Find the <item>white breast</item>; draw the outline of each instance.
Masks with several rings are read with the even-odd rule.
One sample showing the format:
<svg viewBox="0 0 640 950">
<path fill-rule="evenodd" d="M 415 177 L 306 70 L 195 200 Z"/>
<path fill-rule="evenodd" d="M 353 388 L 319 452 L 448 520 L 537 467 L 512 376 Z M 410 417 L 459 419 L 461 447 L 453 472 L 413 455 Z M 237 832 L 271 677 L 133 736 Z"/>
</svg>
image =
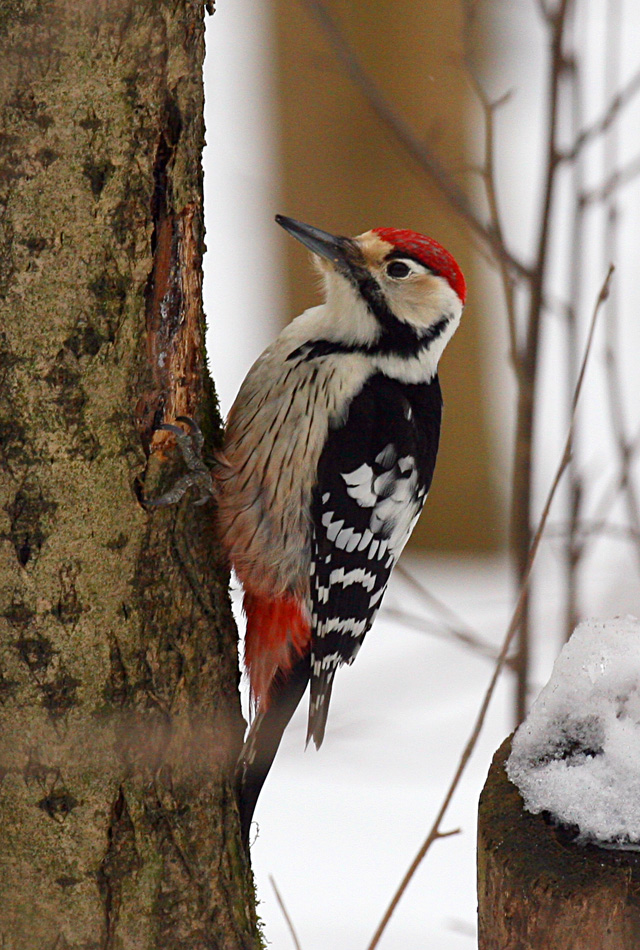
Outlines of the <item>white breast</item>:
<svg viewBox="0 0 640 950">
<path fill-rule="evenodd" d="M 242 583 L 255 592 L 278 596 L 288 590 L 306 597 L 309 579 L 310 545 L 309 507 L 316 478 L 318 461 L 327 437 L 329 423 L 343 417 L 353 396 L 358 393 L 371 370 L 371 362 L 358 353 L 337 353 L 307 361 L 302 356 L 286 361 L 297 345 L 296 320 L 256 362 L 245 379 L 228 418 L 223 452 L 219 500 L 219 523 L 223 540 L 231 561 Z"/>
</svg>

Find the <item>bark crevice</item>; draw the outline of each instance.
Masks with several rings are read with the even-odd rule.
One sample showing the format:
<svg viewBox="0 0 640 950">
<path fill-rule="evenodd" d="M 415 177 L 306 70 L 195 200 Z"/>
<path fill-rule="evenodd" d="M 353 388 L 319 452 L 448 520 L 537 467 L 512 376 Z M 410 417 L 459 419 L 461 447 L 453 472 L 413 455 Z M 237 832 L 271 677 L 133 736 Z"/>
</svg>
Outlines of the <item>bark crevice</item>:
<svg viewBox="0 0 640 950">
<path fill-rule="evenodd" d="M 0 688 L 0 944 L 23 950 L 36 946 L 87 950 L 202 950 L 259 948 L 250 870 L 233 856 L 241 847 L 230 773 L 242 737 L 235 630 L 228 595 L 228 572 L 218 546 L 210 507 L 148 512 L 131 491 L 139 472 L 145 491 L 172 474 L 172 436 L 157 427 L 184 414 L 199 420 L 210 446 L 221 428 L 205 360 L 202 284 L 203 4 L 195 1 L 55 0 L 25 26 L 0 11 L 0 208 Z"/>
</svg>

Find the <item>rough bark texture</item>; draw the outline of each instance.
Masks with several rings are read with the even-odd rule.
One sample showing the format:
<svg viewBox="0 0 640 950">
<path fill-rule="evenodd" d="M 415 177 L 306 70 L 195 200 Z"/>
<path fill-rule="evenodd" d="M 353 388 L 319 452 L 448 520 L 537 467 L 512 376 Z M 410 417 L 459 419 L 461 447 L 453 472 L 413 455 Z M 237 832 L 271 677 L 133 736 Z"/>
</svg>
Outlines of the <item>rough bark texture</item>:
<svg viewBox="0 0 640 950">
<path fill-rule="evenodd" d="M 0 4 L 0 865 L 0 945 L 6 950 L 258 948 L 251 873 L 241 849 L 229 767 L 242 737 L 235 630 L 229 607 L 226 570 L 217 555 L 211 505 L 146 512 L 139 500 L 143 491 L 156 495 L 176 455 L 169 435 L 156 427 L 182 413 L 200 418 L 211 446 L 220 425 L 205 368 L 201 290 L 203 236 L 201 188 L 203 5 L 199 0 L 4 0 Z"/>
<path fill-rule="evenodd" d="M 510 752 L 510 740 L 506 740 L 495 756 L 480 801 L 478 831 L 479 950 L 636 950 L 640 945 L 640 855 L 636 852 L 612 851 L 574 844 L 567 830 L 554 829 L 541 815 L 534 816 L 524 810 L 520 793 L 507 777 L 504 766 Z"/>
</svg>

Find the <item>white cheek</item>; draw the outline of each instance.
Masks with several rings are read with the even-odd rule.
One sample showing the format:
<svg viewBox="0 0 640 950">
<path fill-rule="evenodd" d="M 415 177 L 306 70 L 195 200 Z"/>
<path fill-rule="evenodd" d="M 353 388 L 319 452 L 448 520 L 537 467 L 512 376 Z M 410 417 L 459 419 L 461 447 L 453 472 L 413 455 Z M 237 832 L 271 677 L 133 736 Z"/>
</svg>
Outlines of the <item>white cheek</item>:
<svg viewBox="0 0 640 950">
<path fill-rule="evenodd" d="M 385 292 L 392 312 L 401 320 L 420 328 L 426 328 L 436 323 L 445 315 L 450 316 L 457 326 L 462 310 L 462 303 L 447 281 L 442 277 L 430 275 L 419 282 L 412 282 L 410 278 L 405 282 L 395 282 L 390 286 L 390 281 L 385 281 Z"/>
</svg>

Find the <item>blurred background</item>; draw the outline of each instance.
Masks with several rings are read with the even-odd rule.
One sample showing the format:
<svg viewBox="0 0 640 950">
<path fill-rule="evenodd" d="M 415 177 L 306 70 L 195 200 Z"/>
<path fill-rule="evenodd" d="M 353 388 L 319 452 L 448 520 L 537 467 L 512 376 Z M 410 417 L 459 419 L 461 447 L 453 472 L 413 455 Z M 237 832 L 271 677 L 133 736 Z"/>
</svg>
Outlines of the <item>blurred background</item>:
<svg viewBox="0 0 640 950">
<path fill-rule="evenodd" d="M 493 150 L 492 174 L 503 246 L 524 271 L 536 264 L 548 166 L 548 119 L 551 109 L 550 0 L 378 0 L 331 0 L 328 23 L 312 0 L 220 0 L 207 26 L 205 197 L 206 216 L 205 299 L 211 372 L 226 413 L 248 368 L 286 322 L 319 299 L 307 253 L 273 223 L 277 211 L 337 233 L 356 234 L 375 226 L 407 227 L 432 235 L 453 253 L 466 275 L 470 293 L 461 326 L 440 363 L 446 410 L 436 476 L 423 516 L 357 663 L 339 674 L 323 750 L 304 752 L 305 702 L 292 722 L 258 807 L 253 861 L 266 937 L 277 949 L 294 946 L 268 877 L 273 874 L 305 950 L 335 947 L 366 948 L 392 893 L 430 827 L 469 733 L 513 606 L 516 583 L 507 550 L 518 387 L 510 352 L 509 292 L 516 344 L 526 341 L 530 284 L 507 281 L 485 241 L 408 152 L 370 101 L 381 96 L 398 122 L 438 157 L 488 231 L 495 223 L 486 167 L 487 146 Z M 637 500 L 640 435 L 640 323 L 635 285 L 640 222 L 640 8 L 634 0 L 575 0 L 568 2 L 556 104 L 558 161 L 553 173 L 537 362 L 531 522 L 534 528 L 562 454 L 575 382 L 594 307 L 610 261 L 616 264 L 610 299 L 600 312 L 580 405 L 571 471 L 563 477 L 533 574 L 531 665 L 526 695 L 534 699 L 575 617 L 639 613 L 640 511 Z M 446 827 L 463 829 L 459 836 L 435 843 L 379 944 L 383 950 L 418 947 L 469 950 L 475 945 L 475 809 L 492 753 L 513 726 L 513 674 L 505 672 L 482 737 L 452 806 Z M 339 56 L 346 53 L 361 71 L 350 76 Z"/>
<path fill-rule="evenodd" d="M 309 10 L 300 2 L 249 5 L 244 21 L 239 12 L 242 2 L 227 11 L 222 2 L 209 28 L 222 60 L 211 64 L 207 90 L 212 113 L 208 126 L 208 144 L 218 159 L 224 154 L 230 178 L 223 186 L 218 165 L 207 183 L 209 249 L 226 256 L 230 249 L 218 249 L 218 232 L 227 241 L 235 220 L 246 244 L 233 249 L 245 259 L 245 272 L 256 266 L 270 286 L 263 298 L 263 279 L 256 282 L 258 301 L 245 289 L 246 298 L 235 302 L 248 310 L 252 334 L 260 321 L 260 340 L 250 353 L 257 356 L 265 339 L 263 327 L 277 328 L 319 300 L 306 250 L 277 232 L 272 218 L 276 210 L 335 233 L 353 235 L 377 226 L 407 227 L 431 235 L 454 253 L 472 289 L 454 353 L 441 364 L 447 416 L 429 519 L 422 520 L 413 542 L 439 550 L 496 550 L 504 538 L 504 484 L 496 484 L 488 407 L 477 395 L 486 388 L 483 332 L 480 296 L 473 291 L 474 255 L 469 233 L 437 189 L 409 159 L 375 117 L 358 88 L 349 82 Z M 439 144 L 455 172 L 467 175 L 470 89 L 461 66 L 460 15 L 455 3 L 412 1 L 399 8 L 397 3 L 344 2 L 334 5 L 349 42 L 356 45 L 363 64 L 406 120 Z M 239 65 L 228 64 L 222 21 L 228 19 L 238 43 Z M 212 269 L 208 288 L 213 295 L 218 281 Z M 221 279 L 228 281 L 230 270 L 219 261 Z M 251 363 L 239 365 L 236 383 Z"/>
</svg>

